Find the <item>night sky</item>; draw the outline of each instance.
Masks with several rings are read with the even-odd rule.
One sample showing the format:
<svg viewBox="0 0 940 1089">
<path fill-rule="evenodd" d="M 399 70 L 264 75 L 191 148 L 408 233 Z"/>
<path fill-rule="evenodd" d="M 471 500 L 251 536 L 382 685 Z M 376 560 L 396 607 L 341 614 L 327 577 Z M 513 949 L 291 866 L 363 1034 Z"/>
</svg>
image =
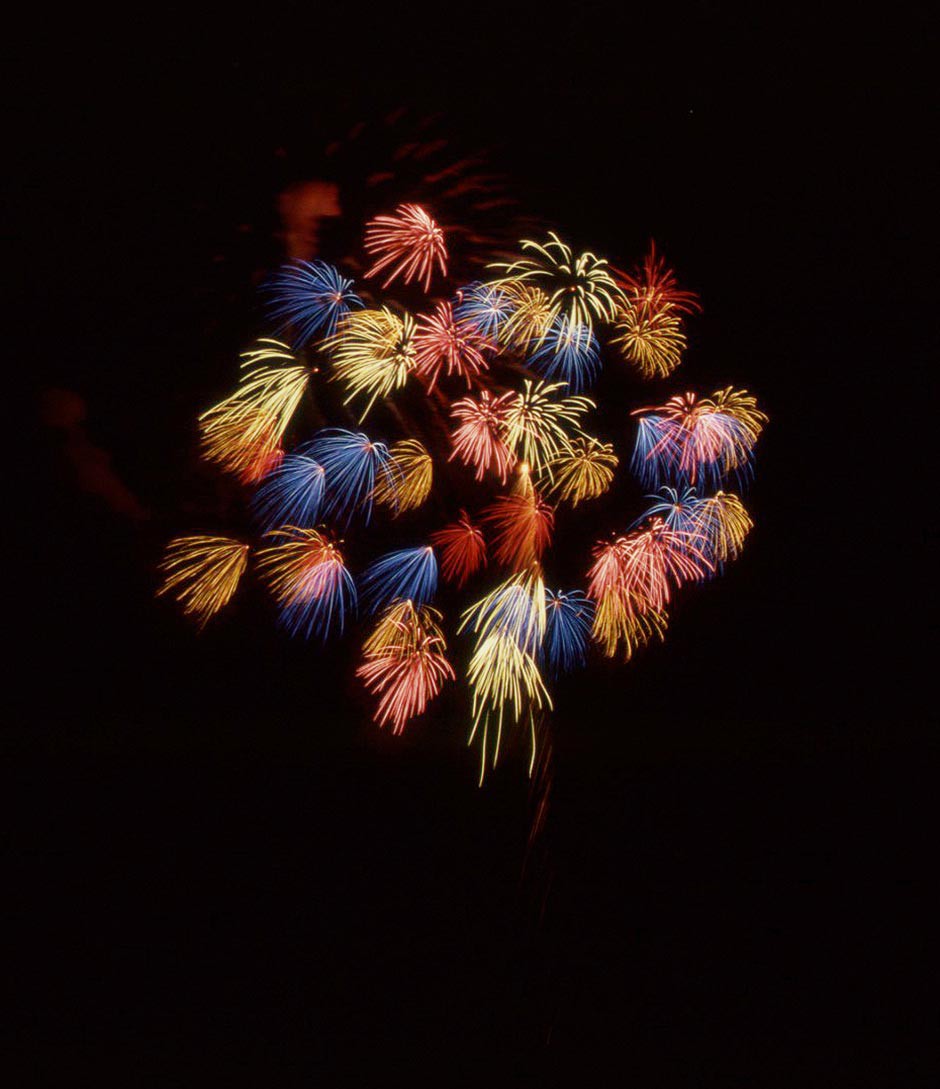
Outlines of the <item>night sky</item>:
<svg viewBox="0 0 940 1089">
<path fill-rule="evenodd" d="M 29 600 L 8 619 L 28 685 L 7 726 L 7 935 L 16 951 L 5 1055 L 25 1072 L 9 1084 L 192 1085 L 386 1082 L 669 1086 L 928 1085 L 938 1076 L 926 892 L 934 865 L 928 803 L 935 790 L 920 654 L 929 581 L 921 552 L 936 527 L 922 465 L 928 322 L 911 320 L 931 276 L 921 195 L 927 174 L 928 21 L 914 10 L 885 27 L 824 26 L 808 13 L 741 14 L 704 1 L 683 10 L 580 5 L 565 14 L 463 5 L 427 12 L 290 5 L 211 15 L 130 13 L 122 25 L 76 14 L 33 32 L 17 63 L 8 374 L 28 374 L 25 449 L 13 469 L 31 497 L 12 527 L 23 543 Z M 231 384 L 238 352 L 259 328 L 251 278 L 274 259 L 277 191 L 314 170 L 314 146 L 401 106 L 464 148 L 486 147 L 522 203 L 569 240 L 631 262 L 653 237 L 705 305 L 674 388 L 748 387 L 770 415 L 747 504 L 757 523 L 743 556 L 721 579 L 682 593 L 666 641 L 628 665 L 602 660 L 557 686 L 549 815 L 534 847 L 527 847 L 534 810 L 523 750 L 511 748 L 481 792 L 457 693 L 397 738 L 376 729 L 354 680 L 351 642 L 316 649 L 280 634 L 265 595 L 251 588 L 200 637 L 155 592 L 161 547 L 173 534 L 204 528 L 236 495 L 196 462 L 194 416 Z M 69 390 L 87 409 L 82 432 L 127 490 L 102 497 L 83 486 L 49 405 L 53 390 Z"/>
</svg>

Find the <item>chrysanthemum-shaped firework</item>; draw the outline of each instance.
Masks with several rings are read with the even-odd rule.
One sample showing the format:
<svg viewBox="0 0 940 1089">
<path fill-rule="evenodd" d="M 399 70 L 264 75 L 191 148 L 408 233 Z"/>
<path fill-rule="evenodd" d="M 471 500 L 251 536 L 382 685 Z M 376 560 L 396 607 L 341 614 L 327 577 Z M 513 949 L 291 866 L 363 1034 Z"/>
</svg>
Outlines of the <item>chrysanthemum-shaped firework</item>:
<svg viewBox="0 0 940 1089">
<path fill-rule="evenodd" d="M 590 663 L 592 651 L 629 660 L 650 641 L 663 639 L 679 588 L 712 578 L 739 556 L 753 524 L 739 493 L 752 479 L 754 447 L 767 419 L 750 393 L 728 387 L 706 396 L 680 389 L 637 398 L 647 406 L 612 417 L 588 392 L 611 357 L 613 383 L 627 380 L 624 361 L 638 381 L 663 380 L 678 368 L 687 341 L 686 320 L 700 307 L 653 248 L 634 273 L 619 273 L 592 252 L 578 252 L 552 232 L 544 241 L 523 241 L 518 259 L 491 263 L 491 280 L 447 285 L 447 233 L 421 205 L 406 204 L 367 223 L 363 248 L 373 261 L 365 276 L 410 287 L 409 310 L 394 298 L 374 295 L 326 261 L 288 265 L 264 286 L 273 333 L 244 355 L 242 380 L 233 393 L 199 417 L 205 458 L 243 482 L 258 541 L 206 535 L 179 537 L 169 543 L 160 593 L 172 594 L 200 628 L 229 603 L 247 569 L 268 586 L 289 634 L 322 640 L 361 626 L 362 660 L 354 671 L 376 702 L 374 720 L 400 734 L 460 673 L 467 681 L 466 721 L 471 742 L 479 746 L 480 782 L 508 734 L 528 739 L 532 768 L 544 719 L 553 706 L 548 682 Z M 625 457 L 648 498 L 645 512 L 610 511 L 612 535 L 590 546 L 563 510 L 603 501 Z M 553 549 L 556 530 L 571 536 L 573 548 Z M 563 558 L 581 555 L 581 570 L 565 570 Z M 454 604 L 467 587 L 475 587 L 468 602 Z M 459 640 L 455 656 L 448 651 L 448 633 Z M 321 426 L 305 425 L 307 405 Z"/>
</svg>

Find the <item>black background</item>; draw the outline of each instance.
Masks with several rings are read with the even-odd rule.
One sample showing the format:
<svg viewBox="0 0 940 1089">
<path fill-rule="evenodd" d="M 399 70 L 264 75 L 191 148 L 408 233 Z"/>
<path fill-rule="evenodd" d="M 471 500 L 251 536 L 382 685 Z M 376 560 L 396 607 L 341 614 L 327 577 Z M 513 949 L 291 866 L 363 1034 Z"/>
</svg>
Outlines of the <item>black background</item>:
<svg viewBox="0 0 940 1089">
<path fill-rule="evenodd" d="M 30 399 L 28 435 L 13 472 L 39 502 L 13 524 L 25 543 L 29 600 L 7 629 L 25 649 L 26 701 L 10 718 L 7 931 L 17 955 L 6 1052 L 33 1085 L 59 1077 L 102 1084 L 287 1084 L 325 1074 L 342 1085 L 387 1080 L 650 1085 L 929 1085 L 936 1076 L 927 896 L 932 859 L 920 627 L 931 580 L 920 549 L 933 528 L 929 488 L 911 487 L 922 461 L 929 216 L 924 209 L 928 35 L 923 13 L 896 11 L 888 28 L 784 8 L 764 15 L 703 3 L 683 9 L 582 6 L 563 12 L 483 7 L 320 11 L 311 4 L 212 13 L 127 13 L 123 21 L 72 14 L 24 39 L 14 72 L 15 255 L 9 371 L 79 392 L 88 405 L 87 431 L 151 515 L 134 523 L 75 487 L 56 439 Z M 518 192 L 574 240 L 631 258 L 654 236 L 705 302 L 685 368 L 689 385 L 746 384 L 770 414 L 750 503 L 758 526 L 742 559 L 721 581 L 687 593 L 665 643 L 626 668 L 601 662 L 559 687 L 550 814 L 536 852 L 525 854 L 533 808 L 518 751 L 478 790 L 457 702 L 395 739 L 375 730 L 350 678 L 348 646 L 321 652 L 288 643 L 251 593 L 201 638 L 152 597 L 162 542 L 186 528 L 194 414 L 228 383 L 241 332 L 230 316 L 240 268 L 219 265 L 241 223 L 263 222 L 276 194 L 278 148 L 401 104 L 436 113 L 469 144 L 494 144 Z"/>
</svg>

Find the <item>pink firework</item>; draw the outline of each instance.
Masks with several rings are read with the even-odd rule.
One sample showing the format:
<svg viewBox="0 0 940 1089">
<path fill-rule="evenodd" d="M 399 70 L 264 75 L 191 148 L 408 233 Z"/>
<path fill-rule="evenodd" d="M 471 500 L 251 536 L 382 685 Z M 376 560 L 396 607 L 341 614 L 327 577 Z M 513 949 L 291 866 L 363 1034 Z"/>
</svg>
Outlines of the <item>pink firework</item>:
<svg viewBox="0 0 940 1089">
<path fill-rule="evenodd" d="M 465 511 L 461 511 L 459 520 L 430 535 L 431 543 L 440 550 L 440 568 L 443 578 L 461 588 L 469 578 L 486 564 L 487 553 L 485 540 L 482 531 L 471 522 Z"/>
<path fill-rule="evenodd" d="M 493 554 L 496 561 L 518 571 L 527 569 L 539 561 L 550 543 L 554 525 L 554 512 L 552 507 L 545 503 L 533 488 L 525 493 L 500 496 L 483 512 L 483 521 L 491 527 L 493 534 Z"/>
<path fill-rule="evenodd" d="M 415 336 L 415 372 L 430 383 L 428 389 L 433 390 L 442 371 L 449 375 L 458 375 L 466 380 L 469 389 L 472 378 L 488 369 L 488 361 L 483 353 L 495 347 L 480 333 L 474 324 L 464 321 L 455 321 L 451 303 L 443 300 L 437 304 L 433 314 L 418 316 L 418 330 Z"/>
<path fill-rule="evenodd" d="M 421 282 L 424 292 L 428 291 L 435 264 L 439 267 L 441 275 L 446 276 L 447 255 L 443 230 L 421 206 L 413 204 L 401 204 L 392 215 L 380 215 L 367 222 L 365 232 L 365 248 L 369 255 L 378 258 L 365 275 L 371 277 L 391 269 L 382 285 L 386 289 L 398 275 L 402 275 L 405 285 L 416 279 Z"/>
<path fill-rule="evenodd" d="M 458 424 L 452 435 L 453 450 L 450 460 L 458 458 L 466 465 L 475 468 L 475 480 L 482 481 L 489 470 L 495 471 L 501 483 L 505 482 L 515 462 L 515 457 L 505 442 L 507 413 L 517 396 L 513 391 L 494 398 L 488 391 L 481 391 L 477 400 L 469 396 L 453 403 L 451 412 Z"/>
</svg>

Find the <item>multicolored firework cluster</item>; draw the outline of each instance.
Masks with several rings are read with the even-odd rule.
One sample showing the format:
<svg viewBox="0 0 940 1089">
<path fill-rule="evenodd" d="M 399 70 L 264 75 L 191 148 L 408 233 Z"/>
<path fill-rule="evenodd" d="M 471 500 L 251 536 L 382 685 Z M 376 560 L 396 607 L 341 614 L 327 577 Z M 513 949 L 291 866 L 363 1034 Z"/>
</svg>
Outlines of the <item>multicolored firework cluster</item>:
<svg viewBox="0 0 940 1089">
<path fill-rule="evenodd" d="M 322 260 L 283 267 L 264 288 L 273 335 L 245 354 L 237 390 L 199 417 L 203 456 L 251 489 L 249 507 L 260 537 L 256 545 L 221 536 L 176 537 L 168 546 L 161 592 L 172 594 L 201 628 L 230 601 L 248 568 L 269 587 L 288 633 L 321 640 L 340 634 L 355 616 L 369 619 L 356 674 L 375 701 L 375 721 L 399 734 L 456 677 L 437 600 L 440 581 L 454 593 L 475 582 L 485 591 L 459 613 L 454 633 L 470 643 L 461 669 L 469 685 L 468 732 L 480 749 L 480 778 L 496 762 L 504 729 L 520 726 L 529 734 L 534 762 L 543 715 L 552 708 L 549 680 L 586 664 L 592 644 L 604 655 L 630 657 L 649 640 L 664 638 L 671 601 L 681 585 L 711 578 L 739 554 L 753 524 L 738 494 L 750 480 L 754 447 L 766 420 L 752 395 L 729 387 L 705 397 L 683 392 L 622 419 L 617 434 L 633 435 L 632 472 L 650 494 L 648 510 L 621 533 L 595 545 L 582 589 L 547 588 L 545 567 L 560 506 L 587 504 L 611 489 L 619 462 L 617 448 L 585 429 L 597 405 L 588 395 L 608 354 L 644 379 L 666 378 L 679 366 L 686 343 L 685 322 L 699 306 L 653 249 L 636 271 L 622 274 L 592 252 L 577 253 L 552 232 L 543 242 L 523 241 L 517 258 L 491 263 L 489 278 L 456 288 L 448 284 L 448 233 L 425 208 L 409 203 L 366 224 L 364 250 L 372 262 L 363 278 L 410 295 L 421 313 L 368 291 Z M 350 571 L 347 544 L 366 537 L 372 520 L 403 523 L 436 502 L 436 527 Z M 314 402 L 320 419 L 343 424 L 295 435 L 303 402 Z M 376 431 L 365 420 L 383 416 Z"/>
</svg>

